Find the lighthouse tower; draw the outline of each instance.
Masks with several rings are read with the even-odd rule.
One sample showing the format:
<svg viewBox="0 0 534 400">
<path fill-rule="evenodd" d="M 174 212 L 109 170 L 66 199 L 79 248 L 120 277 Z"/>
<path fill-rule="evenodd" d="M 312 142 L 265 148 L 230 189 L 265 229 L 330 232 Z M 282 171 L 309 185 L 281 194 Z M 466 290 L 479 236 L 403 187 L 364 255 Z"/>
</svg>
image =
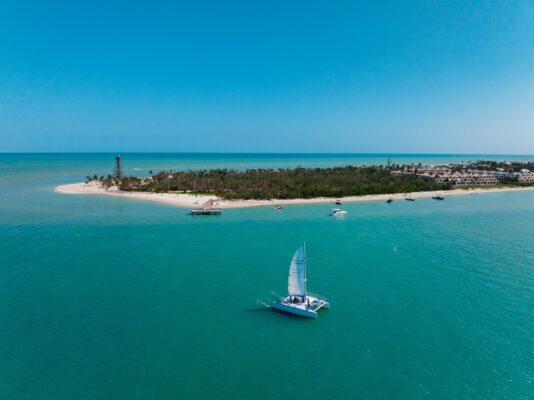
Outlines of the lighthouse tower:
<svg viewBox="0 0 534 400">
<path fill-rule="evenodd" d="M 117 154 L 115 160 L 115 176 L 117 179 L 121 179 L 122 175 L 121 164 L 120 154 Z"/>
</svg>

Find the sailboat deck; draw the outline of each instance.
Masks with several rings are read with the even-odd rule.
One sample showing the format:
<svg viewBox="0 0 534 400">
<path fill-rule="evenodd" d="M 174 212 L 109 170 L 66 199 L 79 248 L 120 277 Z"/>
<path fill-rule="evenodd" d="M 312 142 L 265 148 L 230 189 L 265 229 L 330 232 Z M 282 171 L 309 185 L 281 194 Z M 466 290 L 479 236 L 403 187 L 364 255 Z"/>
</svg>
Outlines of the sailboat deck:
<svg viewBox="0 0 534 400">
<path fill-rule="evenodd" d="M 324 300 L 308 296 L 304 302 L 299 303 L 290 301 L 288 297 L 273 304 L 273 308 L 290 313 L 297 315 L 314 318 L 317 318 L 317 311 L 323 308 L 329 308 L 329 303 Z M 308 303 L 308 298 L 309 300 L 309 306 Z"/>
</svg>

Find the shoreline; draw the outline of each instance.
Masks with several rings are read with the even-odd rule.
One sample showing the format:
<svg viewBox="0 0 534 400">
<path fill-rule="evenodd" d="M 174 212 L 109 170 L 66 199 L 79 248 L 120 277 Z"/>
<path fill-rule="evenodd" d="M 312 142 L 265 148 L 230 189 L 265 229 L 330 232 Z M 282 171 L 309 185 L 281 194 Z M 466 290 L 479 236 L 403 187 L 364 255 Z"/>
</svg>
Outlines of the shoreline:
<svg viewBox="0 0 534 400">
<path fill-rule="evenodd" d="M 273 206 L 277 204 L 284 205 L 329 204 L 334 204 L 335 198 L 288 199 L 258 200 L 221 200 L 217 196 L 199 195 L 180 193 L 127 192 L 123 192 L 116 190 L 107 190 L 94 184 L 87 184 L 82 182 L 57 186 L 54 190 L 56 193 L 76 195 L 107 195 L 161 203 L 177 207 L 188 208 L 195 208 L 199 207 L 208 200 L 214 200 L 214 207 L 223 209 Z M 529 190 L 534 190 L 534 187 L 494 187 L 492 188 L 454 189 L 443 191 L 431 191 L 407 193 L 414 199 L 429 198 L 439 193 L 446 197 L 451 196 Z M 379 194 L 343 197 L 339 198 L 343 203 L 375 201 L 385 201 L 390 198 L 397 200 L 405 199 L 405 192 L 395 194 Z"/>
</svg>

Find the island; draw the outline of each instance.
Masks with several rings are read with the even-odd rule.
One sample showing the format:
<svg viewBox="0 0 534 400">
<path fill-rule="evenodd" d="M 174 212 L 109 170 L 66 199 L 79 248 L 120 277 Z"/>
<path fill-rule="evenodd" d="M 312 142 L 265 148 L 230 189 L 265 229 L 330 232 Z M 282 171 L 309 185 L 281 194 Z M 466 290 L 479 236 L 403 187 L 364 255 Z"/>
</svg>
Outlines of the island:
<svg viewBox="0 0 534 400">
<path fill-rule="evenodd" d="M 445 192 L 449 195 L 492 191 L 532 189 L 534 185 L 534 162 L 511 162 L 477 161 L 471 163 L 439 165 L 424 165 L 420 164 L 400 165 L 395 164 L 364 166 L 346 166 L 322 168 L 254 169 L 243 170 L 221 169 L 172 172 L 164 170 L 144 176 L 87 176 L 86 182 L 56 187 L 57 192 L 76 194 L 106 194 L 161 202 L 184 207 L 197 207 L 209 201 L 220 208 L 244 207 L 277 204 L 327 203 L 339 199 L 345 201 L 380 200 L 400 198 L 408 195 L 412 198 L 429 197 Z"/>
</svg>

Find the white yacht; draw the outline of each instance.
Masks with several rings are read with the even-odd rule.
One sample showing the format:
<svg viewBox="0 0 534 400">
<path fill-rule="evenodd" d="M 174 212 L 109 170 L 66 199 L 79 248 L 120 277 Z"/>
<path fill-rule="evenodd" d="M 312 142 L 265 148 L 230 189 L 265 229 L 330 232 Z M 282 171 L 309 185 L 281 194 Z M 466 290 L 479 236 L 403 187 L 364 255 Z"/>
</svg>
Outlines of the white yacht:
<svg viewBox="0 0 534 400">
<path fill-rule="evenodd" d="M 317 318 L 317 311 L 322 308 L 328 309 L 330 305 L 326 300 L 307 295 L 306 282 L 306 254 L 305 243 L 297 249 L 292 258 L 289 270 L 288 283 L 288 296 L 272 304 L 272 308 L 296 315 L 311 318 Z"/>
<path fill-rule="evenodd" d="M 331 210 L 330 216 L 342 216 L 347 215 L 348 212 L 340 209 L 339 208 L 335 208 Z"/>
</svg>

